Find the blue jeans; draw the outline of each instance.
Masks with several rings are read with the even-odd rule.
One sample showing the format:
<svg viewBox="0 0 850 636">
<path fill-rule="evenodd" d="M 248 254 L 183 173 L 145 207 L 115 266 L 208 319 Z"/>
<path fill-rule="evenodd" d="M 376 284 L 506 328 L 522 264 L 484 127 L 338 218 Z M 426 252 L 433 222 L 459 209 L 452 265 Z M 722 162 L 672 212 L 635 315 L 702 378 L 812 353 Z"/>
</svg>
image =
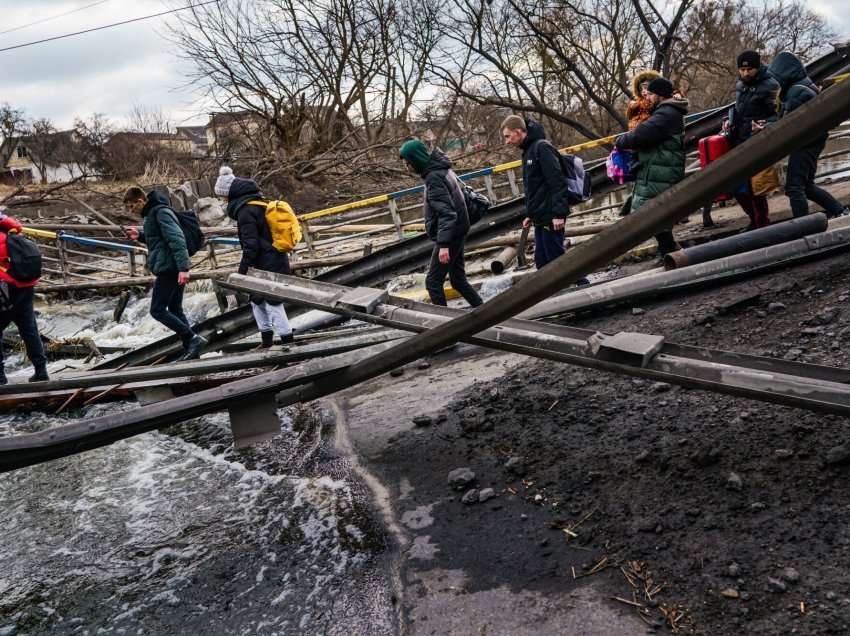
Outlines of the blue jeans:
<svg viewBox="0 0 850 636">
<path fill-rule="evenodd" d="M 184 345 L 195 335 L 183 311 L 182 305 L 185 286 L 177 284 L 178 272 L 167 272 L 162 274 L 157 274 L 152 292 L 150 315 L 156 320 L 175 332 L 180 338 Z"/>
</svg>

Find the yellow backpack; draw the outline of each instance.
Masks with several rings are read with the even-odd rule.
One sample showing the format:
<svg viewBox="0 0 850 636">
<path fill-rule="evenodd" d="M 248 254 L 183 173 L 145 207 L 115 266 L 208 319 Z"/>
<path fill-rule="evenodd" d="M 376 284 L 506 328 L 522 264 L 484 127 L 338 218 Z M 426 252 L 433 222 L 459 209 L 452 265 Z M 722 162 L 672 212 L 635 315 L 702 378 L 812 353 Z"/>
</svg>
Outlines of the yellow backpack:
<svg viewBox="0 0 850 636">
<path fill-rule="evenodd" d="M 250 201 L 250 205 L 260 205 L 266 207 L 265 217 L 272 237 L 273 247 L 280 252 L 292 252 L 301 240 L 302 233 L 298 219 L 288 202 L 282 201 Z"/>
</svg>

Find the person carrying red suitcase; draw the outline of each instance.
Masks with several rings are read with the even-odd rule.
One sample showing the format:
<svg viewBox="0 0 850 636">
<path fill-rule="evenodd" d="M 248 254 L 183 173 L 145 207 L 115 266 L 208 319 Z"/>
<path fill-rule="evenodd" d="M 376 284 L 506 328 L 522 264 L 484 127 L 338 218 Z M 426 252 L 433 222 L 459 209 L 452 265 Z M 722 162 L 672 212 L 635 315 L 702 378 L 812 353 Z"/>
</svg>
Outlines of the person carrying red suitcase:
<svg viewBox="0 0 850 636">
<path fill-rule="evenodd" d="M 723 128 L 732 147 L 740 145 L 778 118 L 777 108 L 779 84 L 767 71 L 767 67 L 762 64 L 759 53 L 752 50 L 746 50 L 737 57 L 737 64 L 739 77 L 736 84 L 736 103 L 729 111 L 728 118 L 724 121 Z M 747 229 L 756 229 L 769 225 L 769 212 L 767 196 L 754 194 L 750 186 L 735 193 L 734 197 L 751 221 Z"/>
</svg>

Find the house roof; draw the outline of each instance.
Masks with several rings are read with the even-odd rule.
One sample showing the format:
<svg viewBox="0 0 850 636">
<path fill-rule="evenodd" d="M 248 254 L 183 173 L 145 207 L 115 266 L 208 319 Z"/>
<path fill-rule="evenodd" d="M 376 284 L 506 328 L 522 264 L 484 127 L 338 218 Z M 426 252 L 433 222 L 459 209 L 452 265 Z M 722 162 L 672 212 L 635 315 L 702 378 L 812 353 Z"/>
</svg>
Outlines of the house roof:
<svg viewBox="0 0 850 636">
<path fill-rule="evenodd" d="M 204 126 L 179 126 L 176 128 L 178 136 L 182 136 L 199 146 L 207 146 L 206 127 Z"/>
<path fill-rule="evenodd" d="M 210 113 L 210 119 L 208 123 L 204 128 L 207 129 L 234 123 L 241 123 L 252 120 L 261 122 L 262 118 L 255 112 L 246 110 L 240 111 L 231 111 Z"/>
<path fill-rule="evenodd" d="M 3 165 L 7 163 L 15 149 L 20 145 L 26 147 L 30 157 L 38 160 L 38 154 L 43 151 L 48 152 L 50 156 L 44 158 L 47 165 L 59 165 L 63 163 L 75 163 L 79 158 L 79 142 L 75 130 L 66 130 L 48 134 L 41 136 L 25 135 L 12 138 L 3 143 L 4 149 L 2 153 Z M 49 151 L 44 150 L 49 147 Z"/>
</svg>

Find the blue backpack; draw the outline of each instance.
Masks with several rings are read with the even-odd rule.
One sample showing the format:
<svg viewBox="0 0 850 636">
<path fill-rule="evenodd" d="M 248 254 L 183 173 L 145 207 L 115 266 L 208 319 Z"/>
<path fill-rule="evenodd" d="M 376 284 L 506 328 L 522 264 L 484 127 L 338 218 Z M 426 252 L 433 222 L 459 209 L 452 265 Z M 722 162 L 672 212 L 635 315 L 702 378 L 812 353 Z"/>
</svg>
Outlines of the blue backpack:
<svg viewBox="0 0 850 636">
<path fill-rule="evenodd" d="M 560 153 L 551 143 L 546 140 L 540 140 L 536 145 L 536 161 L 539 161 L 539 148 L 541 144 L 547 144 L 553 148 L 558 155 L 568 192 L 568 204 L 573 205 L 587 201 L 591 196 L 591 179 L 589 174 L 585 171 L 582 160 L 578 157 L 574 155 L 565 155 Z"/>
</svg>

